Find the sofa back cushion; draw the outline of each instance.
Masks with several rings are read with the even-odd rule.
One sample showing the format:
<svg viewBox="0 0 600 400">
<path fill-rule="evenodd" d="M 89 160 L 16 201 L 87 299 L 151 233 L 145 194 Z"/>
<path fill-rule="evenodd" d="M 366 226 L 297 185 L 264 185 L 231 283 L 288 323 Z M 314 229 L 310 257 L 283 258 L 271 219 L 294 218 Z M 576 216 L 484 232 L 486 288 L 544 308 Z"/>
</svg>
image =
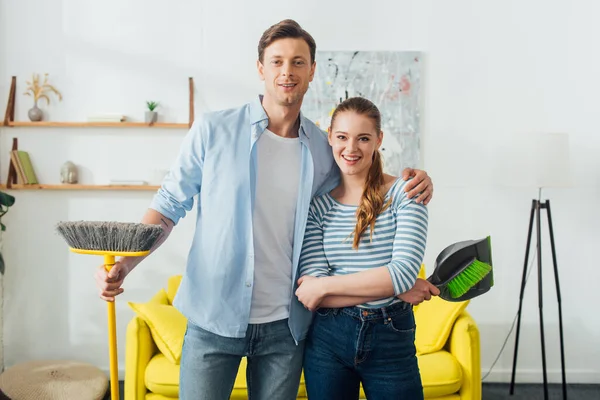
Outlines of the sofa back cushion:
<svg viewBox="0 0 600 400">
<path fill-rule="evenodd" d="M 167 288 L 167 294 L 168 302 L 172 305 L 176 294 L 181 282 L 182 276 L 183 275 L 173 275 L 168 279 Z"/>
<path fill-rule="evenodd" d="M 149 302 L 143 303 L 128 302 L 129 306 L 135 311 L 138 317 L 145 321 L 149 328 L 153 339 L 161 353 L 172 363 L 177 365 L 180 363 L 181 353 L 185 332 L 187 328 L 187 319 L 176 309 L 171 304 L 167 304 L 167 294 L 163 288 Z"/>
<path fill-rule="evenodd" d="M 455 322 L 457 318 L 468 305 L 469 301 L 457 302 L 451 302 L 444 300 L 434 295 L 429 301 L 424 301 L 414 310 L 416 327 L 416 336 L 415 343 L 417 354 L 421 355 L 436 352 L 442 349 L 445 345 Z"/>
</svg>

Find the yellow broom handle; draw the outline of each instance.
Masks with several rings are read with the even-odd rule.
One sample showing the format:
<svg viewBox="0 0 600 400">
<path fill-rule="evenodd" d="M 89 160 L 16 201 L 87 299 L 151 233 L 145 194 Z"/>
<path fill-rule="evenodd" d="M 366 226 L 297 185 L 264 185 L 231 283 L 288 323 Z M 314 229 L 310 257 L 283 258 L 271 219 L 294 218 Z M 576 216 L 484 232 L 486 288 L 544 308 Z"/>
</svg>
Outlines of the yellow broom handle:
<svg viewBox="0 0 600 400">
<path fill-rule="evenodd" d="M 109 351 L 110 369 L 110 378 L 111 400 L 119 400 L 119 388 L 118 369 L 117 346 L 115 301 L 111 302 L 107 302 L 108 320 Z M 108 272 L 115 265 L 115 257 L 111 255 L 105 255 L 104 258 L 105 268 Z"/>
</svg>

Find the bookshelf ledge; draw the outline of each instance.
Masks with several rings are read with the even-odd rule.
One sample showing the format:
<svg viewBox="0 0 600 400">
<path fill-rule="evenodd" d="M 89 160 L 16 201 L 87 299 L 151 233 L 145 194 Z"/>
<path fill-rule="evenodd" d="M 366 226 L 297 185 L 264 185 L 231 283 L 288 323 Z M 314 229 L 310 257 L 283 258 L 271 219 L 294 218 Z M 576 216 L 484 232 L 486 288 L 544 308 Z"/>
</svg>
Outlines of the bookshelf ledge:
<svg viewBox="0 0 600 400">
<path fill-rule="evenodd" d="M 146 185 L 94 185 L 72 184 L 13 184 L 11 188 L 7 188 L 6 184 L 0 185 L 0 189 L 5 190 L 119 190 L 142 191 L 151 191 L 158 190 L 160 186 Z"/>
<path fill-rule="evenodd" d="M 50 121 L 32 122 L 22 121 L 24 122 L 15 121 L 11 121 L 5 126 L 12 127 L 120 127 L 159 128 L 171 128 L 188 129 L 190 124 L 184 123 L 169 123 L 159 122 L 151 124 L 140 122 L 56 122 Z"/>
</svg>

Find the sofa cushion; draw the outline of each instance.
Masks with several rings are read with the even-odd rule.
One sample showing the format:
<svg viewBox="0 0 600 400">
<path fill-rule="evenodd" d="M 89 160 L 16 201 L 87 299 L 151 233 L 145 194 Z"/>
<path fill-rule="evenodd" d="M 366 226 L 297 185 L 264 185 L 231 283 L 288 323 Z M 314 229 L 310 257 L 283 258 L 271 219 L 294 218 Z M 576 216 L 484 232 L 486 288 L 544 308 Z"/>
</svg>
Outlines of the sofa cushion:
<svg viewBox="0 0 600 400">
<path fill-rule="evenodd" d="M 160 289 L 148 302 L 149 303 L 163 304 L 165 305 L 169 304 L 168 301 L 168 297 L 167 293 L 164 289 Z"/>
<path fill-rule="evenodd" d="M 157 354 L 151 360 L 146 370 L 146 386 L 151 392 L 165 396 L 174 397 L 178 397 L 178 390 L 180 366 L 172 363 L 163 354 Z M 232 395 L 232 399 L 243 398 L 247 398 L 247 392 L 246 373 L 247 361 L 244 356 L 241 360 L 239 370 L 233 388 Z"/>
<path fill-rule="evenodd" d="M 147 388 L 157 396 L 161 396 L 178 398 L 178 391 L 180 366 L 172 363 L 163 354 L 156 354 L 150 361 L 146 369 L 145 382 Z M 231 400 L 248 399 L 246 377 L 247 359 L 242 357 L 232 392 Z M 306 398 L 306 391 L 304 385 L 304 378 L 302 374 L 299 390 L 298 398 Z"/>
<path fill-rule="evenodd" d="M 425 398 L 432 398 L 439 397 L 455 393 L 460 390 L 463 377 L 462 370 L 456 358 L 447 351 L 443 350 L 438 352 L 426 354 L 418 356 L 418 362 L 424 389 Z"/>
<path fill-rule="evenodd" d="M 185 332 L 187 328 L 187 318 L 177 310 L 174 306 L 150 301 L 147 303 L 138 303 L 128 302 L 129 306 L 146 322 L 150 330 L 153 339 L 161 353 L 171 362 L 179 365 Z"/>
<path fill-rule="evenodd" d="M 416 329 L 415 345 L 417 350 L 417 354 L 425 354 L 437 352 L 443 348 L 446 343 L 453 326 L 456 319 L 469 303 L 469 301 L 457 302 L 450 302 L 435 296 L 428 301 L 422 302 L 416 310 L 414 310 Z"/>
<path fill-rule="evenodd" d="M 173 304 L 173 301 L 181 283 L 182 275 L 173 275 L 175 276 L 171 276 L 168 280 L 167 287 L 167 295 L 169 304 Z"/>
<path fill-rule="evenodd" d="M 460 391 L 462 379 L 462 371 L 456 359 L 448 352 L 443 350 L 435 353 L 417 356 L 426 398 L 446 396 Z M 150 360 L 145 373 L 145 385 L 153 394 L 169 397 L 177 398 L 179 394 L 179 378 L 180 366 L 170 362 L 163 354 L 157 354 Z M 247 399 L 246 372 L 246 358 L 242 358 L 232 393 L 232 399 Z M 303 377 L 302 376 L 299 392 L 299 399 L 306 396 Z M 365 398 L 364 392 L 361 387 L 361 397 Z"/>
<path fill-rule="evenodd" d="M 169 397 L 158 394 L 147 392 L 144 399 L 147 400 L 179 400 L 179 398 L 177 397 Z M 456 399 L 459 400 L 461 399 Z"/>
<path fill-rule="evenodd" d="M 156 354 L 150 361 L 147 366 L 145 373 L 145 382 L 146 386 L 151 392 L 165 396 L 177 398 L 179 395 L 179 380 L 180 366 L 171 362 L 162 354 Z"/>
</svg>

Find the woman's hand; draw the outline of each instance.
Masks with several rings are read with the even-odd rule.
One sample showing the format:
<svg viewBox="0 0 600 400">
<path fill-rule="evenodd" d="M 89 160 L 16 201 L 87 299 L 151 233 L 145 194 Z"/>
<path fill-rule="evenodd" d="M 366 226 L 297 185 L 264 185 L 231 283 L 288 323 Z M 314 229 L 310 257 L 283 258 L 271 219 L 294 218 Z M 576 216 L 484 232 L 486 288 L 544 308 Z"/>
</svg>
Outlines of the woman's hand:
<svg viewBox="0 0 600 400">
<path fill-rule="evenodd" d="M 440 293 L 439 289 L 428 281 L 420 278 L 418 278 L 414 286 L 409 290 L 397 296 L 397 297 L 405 302 L 409 303 L 413 305 L 417 305 L 426 300 L 430 300 L 432 295 L 436 297 Z"/>
<path fill-rule="evenodd" d="M 310 311 L 315 311 L 323 300 L 326 295 L 323 279 L 306 275 L 301 277 L 298 281 L 299 286 L 295 293 L 301 303 Z"/>
</svg>

